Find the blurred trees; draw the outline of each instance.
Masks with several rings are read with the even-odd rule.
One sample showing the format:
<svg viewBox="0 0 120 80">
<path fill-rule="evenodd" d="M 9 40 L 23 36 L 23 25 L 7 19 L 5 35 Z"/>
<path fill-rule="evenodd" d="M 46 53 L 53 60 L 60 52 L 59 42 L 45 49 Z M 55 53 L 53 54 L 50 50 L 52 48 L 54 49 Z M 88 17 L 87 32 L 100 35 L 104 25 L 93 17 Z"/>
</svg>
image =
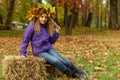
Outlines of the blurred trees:
<svg viewBox="0 0 120 80">
<path fill-rule="evenodd" d="M 78 26 L 78 20 L 79 14 L 82 18 L 81 17 L 82 22 L 82 26 L 90 27 L 91 26 L 93 13 L 92 12 L 94 8 L 93 5 L 92 5 L 90 0 L 56 0 L 58 1 L 54 0 L 53 0 L 53 4 L 57 4 L 59 6 L 63 6 L 64 10 L 64 22 L 63 22 L 66 28 L 65 27 L 65 31 L 66 35 L 71 35 L 72 33 L 72 28 Z"/>
<path fill-rule="evenodd" d="M 66 35 L 71 35 L 72 33 L 72 28 L 75 27 L 76 24 L 79 23 L 78 18 L 79 17 L 81 21 L 81 26 L 86 27 L 91 27 L 93 21 L 94 25 L 93 23 L 94 26 L 96 23 L 96 27 L 99 29 L 103 29 L 108 28 L 112 30 L 115 30 L 120 29 L 120 28 L 119 24 L 118 19 L 120 16 L 117 14 L 120 12 L 120 8 L 118 11 L 118 4 L 120 1 L 116 0 L 56 0 L 52 1 L 55 2 L 59 5 L 57 6 L 63 6 L 64 11 L 64 15 L 63 20 L 64 20 L 63 22 L 66 28 Z"/>
<path fill-rule="evenodd" d="M 79 24 L 78 23 L 78 11 L 80 8 L 80 7 L 82 0 L 56 0 L 58 1 L 54 0 L 53 0 L 53 4 L 56 4 L 54 5 L 58 4 L 58 6 L 63 6 L 64 10 L 64 24 L 66 28 L 65 27 L 65 31 L 66 35 L 71 35 L 72 33 L 72 28 L 76 26 L 75 25 Z"/>
<path fill-rule="evenodd" d="M 55 21 L 62 26 L 66 27 L 65 28 L 65 31 L 66 35 L 71 35 L 72 33 L 72 29 L 79 26 L 86 27 L 95 27 L 99 29 L 108 29 L 115 30 L 119 29 L 120 19 L 120 1 L 118 0 L 45 0 L 52 4 L 56 7 L 56 13 L 57 13 L 55 17 Z M 41 4 L 42 0 L 1 0 L 0 3 L 0 29 L 10 29 L 12 21 L 19 21 L 23 23 L 26 23 L 27 21 L 25 16 L 30 7 L 36 6 L 35 4 L 39 2 L 40 2 Z"/>
<path fill-rule="evenodd" d="M 17 21 L 25 23 L 27 21 L 25 15 L 26 17 L 26 14 L 30 7 L 34 5 L 35 3 L 40 2 L 42 1 L 40 0 L 1 0 L 0 3 L 0 13 L 1 11 L 0 16 L 0 30 L 10 30 L 12 25 L 12 23 L 14 20 Z"/>
</svg>

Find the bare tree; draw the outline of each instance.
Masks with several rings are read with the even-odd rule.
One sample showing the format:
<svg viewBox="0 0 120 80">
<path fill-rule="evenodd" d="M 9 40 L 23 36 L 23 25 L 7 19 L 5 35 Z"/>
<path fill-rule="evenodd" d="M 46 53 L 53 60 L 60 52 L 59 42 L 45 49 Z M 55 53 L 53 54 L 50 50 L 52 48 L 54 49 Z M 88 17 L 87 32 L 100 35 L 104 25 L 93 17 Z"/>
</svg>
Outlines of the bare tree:
<svg viewBox="0 0 120 80">
<path fill-rule="evenodd" d="M 117 5 L 118 1 L 116 0 L 110 0 L 110 10 L 109 23 L 109 28 L 112 30 L 114 30 L 118 29 L 118 18 L 117 9 Z"/>
<path fill-rule="evenodd" d="M 8 12 L 6 21 L 5 25 L 5 29 L 9 30 L 10 28 L 11 30 L 11 25 L 13 17 L 13 15 L 15 8 L 15 0 L 8 0 L 9 4 L 7 10 Z"/>
</svg>

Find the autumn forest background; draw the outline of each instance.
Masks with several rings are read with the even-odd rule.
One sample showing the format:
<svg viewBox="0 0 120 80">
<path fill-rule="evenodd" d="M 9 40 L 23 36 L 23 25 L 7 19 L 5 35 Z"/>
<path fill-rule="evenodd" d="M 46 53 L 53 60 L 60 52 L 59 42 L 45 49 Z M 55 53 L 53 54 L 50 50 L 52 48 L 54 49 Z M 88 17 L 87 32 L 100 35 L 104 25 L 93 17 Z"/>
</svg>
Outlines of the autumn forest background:
<svg viewBox="0 0 120 80">
<path fill-rule="evenodd" d="M 119 80 L 120 78 L 120 34 L 120 1 L 118 0 L 44 0 L 44 1 L 40 0 L 0 0 L 0 80 L 2 80 L 2 59 L 7 55 L 19 55 L 20 47 L 23 33 L 26 27 L 27 27 L 28 21 L 25 16 L 28 11 L 31 7 L 36 7 L 38 3 L 45 3 L 45 1 L 46 1 L 55 6 L 56 14 L 54 18 L 54 19 L 61 27 L 61 33 L 60 37 L 57 42 L 53 45 L 58 52 L 63 56 L 69 56 L 73 58 L 76 65 L 81 69 L 87 72 L 90 80 Z M 28 49 L 28 53 L 31 53 L 31 48 L 29 45 Z"/>
</svg>

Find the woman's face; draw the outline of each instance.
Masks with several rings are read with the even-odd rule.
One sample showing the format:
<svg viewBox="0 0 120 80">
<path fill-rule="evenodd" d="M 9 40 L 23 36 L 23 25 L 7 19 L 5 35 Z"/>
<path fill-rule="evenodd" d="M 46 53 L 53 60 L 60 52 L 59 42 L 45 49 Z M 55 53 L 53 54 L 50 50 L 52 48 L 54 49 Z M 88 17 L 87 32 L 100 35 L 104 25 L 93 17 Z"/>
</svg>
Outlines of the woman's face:
<svg viewBox="0 0 120 80">
<path fill-rule="evenodd" d="M 43 13 L 39 18 L 40 24 L 45 24 L 47 22 L 48 18 L 47 14 Z"/>
</svg>

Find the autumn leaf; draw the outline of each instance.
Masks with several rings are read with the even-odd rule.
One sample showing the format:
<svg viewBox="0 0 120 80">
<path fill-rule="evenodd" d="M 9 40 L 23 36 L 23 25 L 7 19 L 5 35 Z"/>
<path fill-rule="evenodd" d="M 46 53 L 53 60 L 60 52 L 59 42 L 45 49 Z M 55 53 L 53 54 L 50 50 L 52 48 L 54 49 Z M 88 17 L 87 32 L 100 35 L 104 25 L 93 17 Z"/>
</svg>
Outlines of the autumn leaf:
<svg viewBox="0 0 120 80">
<path fill-rule="evenodd" d="M 98 71 L 103 71 L 105 69 L 101 67 L 95 67 L 95 70 Z"/>
</svg>

